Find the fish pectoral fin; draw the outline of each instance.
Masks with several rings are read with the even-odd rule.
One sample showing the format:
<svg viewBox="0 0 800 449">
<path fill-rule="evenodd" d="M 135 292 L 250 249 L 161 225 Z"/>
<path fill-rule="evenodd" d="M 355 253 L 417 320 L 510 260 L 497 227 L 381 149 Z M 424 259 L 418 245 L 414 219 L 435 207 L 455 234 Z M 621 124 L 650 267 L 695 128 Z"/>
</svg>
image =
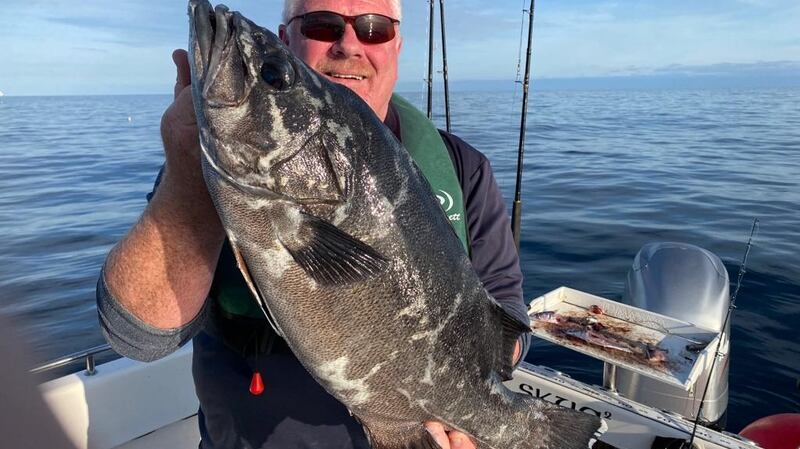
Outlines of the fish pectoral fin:
<svg viewBox="0 0 800 449">
<path fill-rule="evenodd" d="M 365 421 L 356 416 L 356 418 L 362 425 L 369 440 L 372 449 L 441 449 L 441 448 L 430 433 L 425 428 L 422 423 L 400 422 L 370 421 Z"/>
<path fill-rule="evenodd" d="M 264 301 L 263 296 L 253 279 L 248 266 L 237 245 L 234 239 L 229 238 L 230 245 L 238 267 L 245 281 L 265 316 L 268 322 L 275 332 L 282 338 L 284 338 L 284 334 L 279 327 L 268 308 L 267 303 Z"/>
<path fill-rule="evenodd" d="M 318 283 L 324 285 L 342 285 L 368 279 L 383 273 L 390 262 L 369 245 L 346 233 L 327 221 L 307 214 L 302 214 L 302 223 L 299 230 L 288 238 L 281 237 L 281 242 L 297 263 Z"/>
<path fill-rule="evenodd" d="M 495 303 L 496 311 L 500 316 L 502 331 L 502 349 L 497 370 L 503 381 L 511 380 L 514 367 L 513 362 L 513 357 L 515 346 L 521 335 L 531 332 L 530 326 L 511 315 L 506 311 L 499 304 Z"/>
</svg>

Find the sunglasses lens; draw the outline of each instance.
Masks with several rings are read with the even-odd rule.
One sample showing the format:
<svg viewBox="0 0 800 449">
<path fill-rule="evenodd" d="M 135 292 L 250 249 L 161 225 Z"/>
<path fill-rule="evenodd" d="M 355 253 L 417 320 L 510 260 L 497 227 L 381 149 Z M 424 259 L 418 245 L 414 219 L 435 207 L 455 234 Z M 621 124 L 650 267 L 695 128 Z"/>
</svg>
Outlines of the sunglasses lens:
<svg viewBox="0 0 800 449">
<path fill-rule="evenodd" d="M 384 43 L 392 40 L 395 36 L 395 31 L 394 24 L 390 18 L 381 15 L 373 14 L 365 14 L 356 18 L 354 26 L 358 39 L 365 43 L 375 44 Z"/>
<path fill-rule="evenodd" d="M 308 13 L 304 18 L 301 28 L 301 33 L 306 37 L 310 39 L 327 42 L 334 42 L 341 38 L 344 32 L 345 26 L 345 20 L 339 15 L 327 12 Z"/>
</svg>

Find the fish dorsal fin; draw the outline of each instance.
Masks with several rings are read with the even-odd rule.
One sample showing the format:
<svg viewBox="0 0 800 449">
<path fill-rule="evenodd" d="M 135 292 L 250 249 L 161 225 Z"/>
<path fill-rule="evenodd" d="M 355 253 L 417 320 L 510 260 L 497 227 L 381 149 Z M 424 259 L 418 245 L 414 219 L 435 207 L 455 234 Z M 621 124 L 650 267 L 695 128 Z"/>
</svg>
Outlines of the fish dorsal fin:
<svg viewBox="0 0 800 449">
<path fill-rule="evenodd" d="M 229 241 L 239 269 L 246 283 L 251 291 L 264 314 L 268 322 L 275 332 L 282 338 L 284 338 L 284 334 L 281 330 L 269 309 L 267 304 L 253 279 L 248 266 L 237 245 L 236 241 L 229 237 Z"/>
<path fill-rule="evenodd" d="M 281 238 L 281 242 L 304 271 L 319 284 L 329 286 L 343 285 L 371 278 L 385 271 L 389 263 L 385 258 L 369 245 L 341 230 L 329 222 L 308 214 L 301 214 L 302 222 L 298 231 L 288 238 Z"/>
<path fill-rule="evenodd" d="M 502 331 L 502 346 L 501 357 L 498 361 L 497 370 L 503 381 L 511 380 L 514 367 L 513 362 L 513 355 L 516 344 L 520 336 L 531 331 L 529 324 L 523 322 L 508 313 L 499 304 L 495 303 L 496 311 L 500 316 Z"/>
</svg>

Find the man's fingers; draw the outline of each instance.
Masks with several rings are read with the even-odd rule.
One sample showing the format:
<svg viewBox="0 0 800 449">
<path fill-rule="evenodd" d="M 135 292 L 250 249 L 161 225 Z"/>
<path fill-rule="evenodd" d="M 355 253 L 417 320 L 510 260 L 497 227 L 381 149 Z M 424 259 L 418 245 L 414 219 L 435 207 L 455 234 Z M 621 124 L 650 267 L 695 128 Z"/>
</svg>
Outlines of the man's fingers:
<svg viewBox="0 0 800 449">
<path fill-rule="evenodd" d="M 177 69 L 177 82 L 184 86 L 189 85 L 191 81 L 191 77 L 187 51 L 182 49 L 176 49 L 172 55 L 174 61 Z"/>
<path fill-rule="evenodd" d="M 176 67 L 176 82 L 174 90 L 174 95 L 176 99 L 185 86 L 188 86 L 191 82 L 191 77 L 188 59 L 188 53 L 182 49 L 176 49 L 171 56 Z"/>
<path fill-rule="evenodd" d="M 465 434 L 461 432 L 456 431 L 452 431 L 448 433 L 449 442 L 451 449 L 476 449 L 476 447 L 473 443 L 471 439 Z"/>
<path fill-rule="evenodd" d="M 521 356 L 521 351 L 522 349 L 520 340 L 518 339 L 515 345 L 512 357 L 512 365 L 516 365 L 518 363 Z"/>
<path fill-rule="evenodd" d="M 441 423 L 437 422 L 430 422 L 423 423 L 428 432 L 432 435 L 434 439 L 441 449 L 451 449 L 450 443 L 446 432 L 444 427 Z"/>
<path fill-rule="evenodd" d="M 476 447 L 472 440 L 468 435 L 458 431 L 448 429 L 440 422 L 429 421 L 424 423 L 424 426 L 433 437 L 437 444 L 443 449 L 476 449 Z"/>
</svg>

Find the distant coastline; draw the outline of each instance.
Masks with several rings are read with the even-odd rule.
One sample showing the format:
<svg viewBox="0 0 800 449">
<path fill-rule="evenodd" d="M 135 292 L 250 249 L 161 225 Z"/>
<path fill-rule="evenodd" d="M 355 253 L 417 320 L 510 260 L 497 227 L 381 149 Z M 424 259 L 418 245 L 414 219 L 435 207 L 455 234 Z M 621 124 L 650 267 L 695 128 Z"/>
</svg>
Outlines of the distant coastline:
<svg viewBox="0 0 800 449">
<path fill-rule="evenodd" d="M 640 75 L 597 77 L 551 78 L 532 78 L 531 89 L 537 91 L 586 90 L 675 90 L 752 89 L 800 87 L 800 73 L 794 74 L 766 75 L 758 76 L 738 75 Z M 449 84 L 452 91 L 510 91 L 520 88 L 520 83 L 513 80 L 451 80 Z M 400 81 L 397 90 L 405 92 L 424 91 L 426 88 L 423 82 L 406 82 Z M 441 81 L 436 79 L 433 90 L 441 92 L 443 88 Z"/>
<path fill-rule="evenodd" d="M 670 74 L 624 75 L 600 77 L 546 78 L 533 77 L 530 89 L 535 92 L 553 91 L 674 90 L 751 90 L 785 88 L 800 88 L 800 69 L 779 73 L 739 74 Z M 14 97 L 42 96 L 125 96 L 174 95 L 162 86 L 143 85 L 119 91 L 108 85 L 107 89 L 97 88 L 89 92 L 45 92 L 37 93 L 21 91 L 15 91 Z M 511 79 L 465 80 L 455 79 L 451 76 L 449 87 L 452 92 L 510 92 L 521 88 L 521 83 Z M 411 93 L 419 93 L 428 90 L 424 81 L 401 81 L 396 86 L 396 92 Z M 434 79 L 434 91 L 438 96 L 443 90 L 442 79 Z"/>
</svg>

